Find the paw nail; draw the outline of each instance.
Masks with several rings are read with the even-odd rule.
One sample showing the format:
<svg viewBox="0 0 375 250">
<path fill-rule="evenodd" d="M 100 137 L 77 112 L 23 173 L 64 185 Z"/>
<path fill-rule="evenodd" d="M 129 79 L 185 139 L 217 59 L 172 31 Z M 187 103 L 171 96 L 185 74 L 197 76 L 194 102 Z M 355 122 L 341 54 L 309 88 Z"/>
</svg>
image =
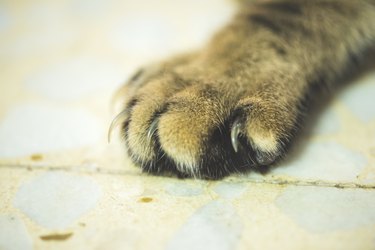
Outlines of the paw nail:
<svg viewBox="0 0 375 250">
<path fill-rule="evenodd" d="M 241 124 L 238 118 L 237 120 L 235 120 L 232 126 L 231 131 L 231 139 L 232 147 L 237 154 L 239 146 L 239 142 L 238 137 L 241 131 Z"/>
<path fill-rule="evenodd" d="M 151 139 L 153 136 L 157 128 L 158 121 L 156 118 L 151 124 L 147 134 L 147 138 Z"/>
<path fill-rule="evenodd" d="M 108 131 L 108 143 L 112 142 L 111 141 L 111 136 L 113 132 L 113 131 L 116 127 L 122 123 L 128 118 L 129 114 L 128 109 L 125 109 L 116 116 L 112 121 Z"/>
</svg>

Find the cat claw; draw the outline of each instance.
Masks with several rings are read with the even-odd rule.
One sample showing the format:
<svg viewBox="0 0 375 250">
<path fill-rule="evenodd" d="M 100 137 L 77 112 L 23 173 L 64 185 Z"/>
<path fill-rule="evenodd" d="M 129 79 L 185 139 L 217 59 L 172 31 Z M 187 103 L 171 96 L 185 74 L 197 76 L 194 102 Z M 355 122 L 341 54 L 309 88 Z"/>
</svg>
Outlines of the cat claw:
<svg viewBox="0 0 375 250">
<path fill-rule="evenodd" d="M 156 118 L 151 124 L 149 129 L 147 133 L 147 138 L 151 140 L 153 136 L 157 129 L 158 121 Z"/>
<path fill-rule="evenodd" d="M 240 143 L 238 138 L 241 131 L 242 125 L 239 119 L 236 119 L 232 125 L 231 132 L 231 143 L 234 150 L 237 154 L 239 147 Z"/>
<path fill-rule="evenodd" d="M 129 110 L 127 109 L 125 109 L 117 115 L 116 116 L 112 121 L 109 128 L 108 133 L 108 143 L 112 142 L 111 141 L 111 137 L 113 133 L 113 130 L 122 123 L 126 120 L 128 119 L 129 115 Z"/>
</svg>

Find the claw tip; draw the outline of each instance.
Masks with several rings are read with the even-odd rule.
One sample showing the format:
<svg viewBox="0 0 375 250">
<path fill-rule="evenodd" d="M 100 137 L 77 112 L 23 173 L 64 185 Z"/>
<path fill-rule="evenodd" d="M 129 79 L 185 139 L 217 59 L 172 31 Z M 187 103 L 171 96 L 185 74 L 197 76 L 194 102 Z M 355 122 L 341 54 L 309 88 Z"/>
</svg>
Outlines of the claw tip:
<svg viewBox="0 0 375 250">
<path fill-rule="evenodd" d="M 239 121 L 240 120 L 236 120 L 233 124 L 232 128 L 231 129 L 231 139 L 232 147 L 237 154 L 239 145 L 238 136 L 240 133 L 241 127 L 240 129 L 241 125 Z"/>
<path fill-rule="evenodd" d="M 111 123 L 110 127 L 109 128 L 107 138 L 109 144 L 111 141 L 112 134 L 115 127 L 116 127 L 121 123 L 125 121 L 128 117 L 128 109 L 125 109 L 116 116 Z"/>
</svg>

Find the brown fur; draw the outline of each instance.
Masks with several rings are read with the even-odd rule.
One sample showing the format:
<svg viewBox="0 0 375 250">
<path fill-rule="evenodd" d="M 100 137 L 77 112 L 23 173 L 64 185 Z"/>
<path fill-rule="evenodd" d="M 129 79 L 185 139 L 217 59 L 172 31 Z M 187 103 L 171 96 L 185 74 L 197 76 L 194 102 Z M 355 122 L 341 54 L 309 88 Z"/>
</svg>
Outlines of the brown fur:
<svg viewBox="0 0 375 250">
<path fill-rule="evenodd" d="M 192 176 L 202 178 L 220 178 L 235 172 L 245 172 L 252 168 L 272 164 L 284 155 L 301 123 L 305 105 L 318 96 L 311 96 L 313 89 L 332 84 L 351 64 L 354 58 L 360 58 L 366 51 L 375 45 L 375 0 L 270 0 L 243 3 L 242 11 L 225 27 L 218 33 L 206 47 L 196 53 L 177 57 L 153 67 L 141 70 L 122 90 L 118 96 L 122 99 L 129 114 L 123 125 L 123 131 L 129 155 L 144 171 L 156 174 L 174 173 L 180 176 Z M 240 132 L 238 136 L 239 149 L 236 153 L 231 143 L 231 130 L 234 124 L 239 124 Z M 149 132 L 153 123 L 155 128 Z"/>
</svg>

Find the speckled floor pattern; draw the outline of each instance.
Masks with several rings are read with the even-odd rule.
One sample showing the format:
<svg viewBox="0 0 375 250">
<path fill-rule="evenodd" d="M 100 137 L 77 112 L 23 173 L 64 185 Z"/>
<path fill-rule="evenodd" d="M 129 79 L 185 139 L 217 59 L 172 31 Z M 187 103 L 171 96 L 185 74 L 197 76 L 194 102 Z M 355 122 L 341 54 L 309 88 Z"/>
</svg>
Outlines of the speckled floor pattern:
<svg viewBox="0 0 375 250">
<path fill-rule="evenodd" d="M 375 69 L 356 78 L 321 108 L 289 157 L 265 175 L 254 173 L 244 176 L 233 176 L 220 181 L 180 180 L 169 178 L 147 176 L 134 167 L 125 156 L 120 139 L 108 144 L 106 139 L 107 129 L 113 115 L 110 108 L 112 94 L 137 67 L 175 53 L 197 47 L 205 42 L 212 33 L 230 17 L 235 10 L 235 4 L 227 0 L 184 1 L 160 0 L 121 1 L 117 0 L 47 0 L 17 1 L 5 0 L 0 3 L 0 249 L 195 249 L 375 249 Z"/>
</svg>

